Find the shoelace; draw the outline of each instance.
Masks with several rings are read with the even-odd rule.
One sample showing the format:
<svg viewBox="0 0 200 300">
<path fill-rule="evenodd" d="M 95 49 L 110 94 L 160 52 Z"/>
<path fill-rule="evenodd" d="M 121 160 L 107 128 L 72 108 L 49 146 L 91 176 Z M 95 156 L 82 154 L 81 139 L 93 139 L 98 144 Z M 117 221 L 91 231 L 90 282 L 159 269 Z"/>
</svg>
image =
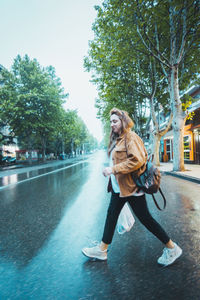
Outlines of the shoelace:
<svg viewBox="0 0 200 300">
<path fill-rule="evenodd" d="M 91 240 L 89 240 L 91 245 L 93 246 L 97 246 L 100 245 L 100 242 L 96 240 L 95 241 L 90 239 Z M 110 249 L 105 250 L 108 252 L 109 250 Z"/>
<path fill-rule="evenodd" d="M 99 241 L 91 241 L 91 244 L 95 246 L 99 245 Z"/>
<path fill-rule="evenodd" d="M 172 250 L 168 248 L 164 248 L 163 253 L 163 255 L 165 259 L 169 259 L 170 256 L 172 256 L 172 254 L 170 250 Z"/>
<path fill-rule="evenodd" d="M 101 243 L 98 242 L 100 241 L 94 240 L 92 240 L 88 235 L 87 237 L 87 243 L 90 245 L 95 246 Z"/>
</svg>

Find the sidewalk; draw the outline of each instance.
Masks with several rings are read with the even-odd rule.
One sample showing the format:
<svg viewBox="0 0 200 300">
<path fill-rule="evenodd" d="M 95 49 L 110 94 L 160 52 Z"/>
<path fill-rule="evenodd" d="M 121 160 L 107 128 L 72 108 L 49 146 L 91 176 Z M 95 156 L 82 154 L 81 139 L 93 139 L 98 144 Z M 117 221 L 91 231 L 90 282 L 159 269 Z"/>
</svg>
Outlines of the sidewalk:
<svg viewBox="0 0 200 300">
<path fill-rule="evenodd" d="M 189 164 L 185 164 L 185 171 L 180 172 L 178 171 L 173 171 L 173 163 L 168 162 L 166 163 L 161 163 L 161 166 L 159 167 L 160 171 L 164 173 L 165 174 L 177 177 L 194 182 L 200 184 L 200 165 Z"/>
</svg>

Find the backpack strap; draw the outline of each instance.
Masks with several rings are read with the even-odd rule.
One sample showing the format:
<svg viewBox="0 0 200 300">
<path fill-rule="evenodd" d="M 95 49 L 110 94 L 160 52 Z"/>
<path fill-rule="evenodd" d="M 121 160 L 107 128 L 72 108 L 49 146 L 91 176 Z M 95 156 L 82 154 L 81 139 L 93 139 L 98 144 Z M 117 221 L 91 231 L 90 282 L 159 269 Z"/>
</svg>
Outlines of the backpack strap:
<svg viewBox="0 0 200 300">
<path fill-rule="evenodd" d="M 160 187 L 159 190 L 159 191 L 163 199 L 164 203 L 163 208 L 161 209 L 158 204 L 155 198 L 154 194 L 152 194 L 152 197 L 155 204 L 157 208 L 161 211 L 165 209 L 166 205 L 166 199 Z"/>
<path fill-rule="evenodd" d="M 166 199 L 160 187 L 159 186 L 159 191 L 163 199 L 164 204 L 162 209 L 161 209 L 156 200 L 154 194 L 151 194 L 154 202 L 157 208 L 161 211 L 165 209 L 166 205 Z M 125 144 L 126 154 L 128 158 L 128 151 L 127 146 L 126 133 L 125 135 L 125 139 L 124 137 Z M 149 161 L 153 162 L 154 158 L 154 154 L 152 154 L 147 161 Z"/>
<path fill-rule="evenodd" d="M 125 134 L 124 139 L 126 152 L 127 157 L 128 157 L 128 153 L 127 144 L 127 134 Z"/>
</svg>

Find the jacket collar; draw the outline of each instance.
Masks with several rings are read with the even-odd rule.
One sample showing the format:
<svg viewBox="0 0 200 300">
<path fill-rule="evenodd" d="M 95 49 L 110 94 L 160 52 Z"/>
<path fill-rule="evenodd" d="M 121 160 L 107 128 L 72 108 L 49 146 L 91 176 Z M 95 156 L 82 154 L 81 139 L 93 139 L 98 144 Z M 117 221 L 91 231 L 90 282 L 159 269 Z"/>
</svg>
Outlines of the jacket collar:
<svg viewBox="0 0 200 300">
<path fill-rule="evenodd" d="M 125 136 L 125 134 L 126 136 L 129 131 L 130 133 L 130 129 L 129 129 L 125 131 L 117 138 L 117 141 L 122 140 Z"/>
</svg>

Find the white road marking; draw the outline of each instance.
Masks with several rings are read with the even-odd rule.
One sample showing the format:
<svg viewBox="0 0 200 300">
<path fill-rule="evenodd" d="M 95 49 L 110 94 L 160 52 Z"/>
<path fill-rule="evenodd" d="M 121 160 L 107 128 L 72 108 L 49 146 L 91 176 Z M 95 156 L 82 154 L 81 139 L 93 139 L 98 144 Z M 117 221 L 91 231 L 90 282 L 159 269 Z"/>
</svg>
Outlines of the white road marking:
<svg viewBox="0 0 200 300">
<path fill-rule="evenodd" d="M 78 162 L 72 165 L 57 169 L 53 171 L 52 171 L 39 175 L 29 178 L 13 183 L 0 187 L 0 190 L 2 190 L 18 184 L 22 183 L 35 179 L 51 174 L 61 171 L 65 169 L 67 169 L 79 164 L 83 164 L 81 163 L 85 162 L 89 160 L 85 160 Z M 11 175 L 10 176 L 15 175 L 19 175 L 17 174 L 13 174 Z M 9 175 L 8 175 L 5 177 L 9 176 Z"/>
</svg>

